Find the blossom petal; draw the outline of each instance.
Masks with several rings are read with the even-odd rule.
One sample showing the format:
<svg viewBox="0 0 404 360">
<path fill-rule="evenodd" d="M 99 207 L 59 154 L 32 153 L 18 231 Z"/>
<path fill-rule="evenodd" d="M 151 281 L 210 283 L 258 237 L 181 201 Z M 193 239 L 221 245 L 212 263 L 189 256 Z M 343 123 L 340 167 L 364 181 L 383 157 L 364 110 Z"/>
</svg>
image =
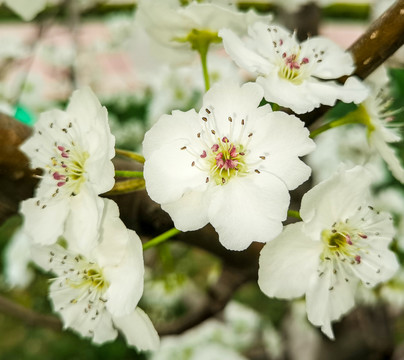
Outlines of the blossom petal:
<svg viewBox="0 0 404 360">
<path fill-rule="evenodd" d="M 248 247 L 253 241 L 266 242 L 277 236 L 282 231 L 282 221 L 286 219 L 287 211 L 290 199 L 286 186 L 281 180 L 271 174 L 261 173 L 242 178 L 232 178 L 226 185 L 213 188 L 209 210 L 209 218 L 211 223 L 219 235 L 219 240 L 227 249 L 234 250 L 242 250 Z"/>
<path fill-rule="evenodd" d="M 290 299 L 304 295 L 308 287 L 310 278 L 315 272 L 318 265 L 320 254 L 322 250 L 321 244 L 310 239 L 302 231 L 302 223 L 287 225 L 281 234 L 275 239 L 265 244 L 261 252 L 259 261 L 258 284 L 260 288 L 267 296 Z"/>
<path fill-rule="evenodd" d="M 205 187 L 206 178 L 207 174 L 191 164 L 195 161 L 195 155 L 182 148 L 188 145 L 189 140 L 185 139 L 178 139 L 164 144 L 157 150 L 152 153 L 146 160 L 144 167 L 144 176 L 146 183 L 146 189 L 151 199 L 159 203 L 168 203 L 176 201 L 189 191 L 198 188 Z"/>
<path fill-rule="evenodd" d="M 178 111 L 173 111 L 171 115 L 162 115 L 157 122 L 145 135 L 143 143 L 143 153 L 146 159 L 146 160 L 150 157 L 152 153 L 160 149 L 160 147 L 164 145 L 167 139 L 174 141 L 181 139 L 193 139 L 200 130 L 201 129 L 197 125 L 199 118 L 198 114 L 193 109 L 186 112 Z"/>
<path fill-rule="evenodd" d="M 240 67 L 255 74 L 267 74 L 272 67 L 271 63 L 263 57 L 253 50 L 250 49 L 234 32 L 229 29 L 222 29 L 219 31 L 219 35 L 223 40 L 223 44 L 226 51 L 236 64 Z"/>
<path fill-rule="evenodd" d="M 141 308 L 137 307 L 134 312 L 129 315 L 121 317 L 114 317 L 113 320 L 116 327 L 122 332 L 125 337 L 128 344 L 134 346 L 138 349 L 144 351 L 150 350 L 154 351 L 158 349 L 159 343 L 159 338 L 157 333 L 151 321 L 145 312 Z"/>
<path fill-rule="evenodd" d="M 309 137 L 309 131 L 297 117 L 281 112 L 273 112 L 266 116 L 257 120 L 256 126 L 260 131 L 255 132 L 251 142 L 251 153 L 247 155 L 251 162 L 257 161 L 262 155 L 266 158 L 259 164 L 258 169 L 263 169 L 274 174 L 283 180 L 286 184 L 289 190 L 294 189 L 310 177 L 311 169 L 299 159 L 299 156 L 304 156 L 314 150 L 315 144 Z"/>
<path fill-rule="evenodd" d="M 305 223 L 305 231 L 312 232 L 315 237 L 319 235 L 323 229 L 330 229 L 335 221 L 344 221 L 352 215 L 363 202 L 363 200 L 368 194 L 371 177 L 365 168 L 357 166 L 349 170 L 345 171 L 341 170 L 334 176 L 320 183 L 314 188 L 307 192 L 303 197 L 300 211 L 300 215 Z"/>
<path fill-rule="evenodd" d="M 357 277 L 365 284 L 368 286 L 374 286 L 379 283 L 387 281 L 396 273 L 399 268 L 399 266 L 396 255 L 391 251 L 387 249 L 386 245 L 384 245 L 384 249 L 371 249 L 374 251 L 369 251 L 361 257 L 361 262 L 352 266 L 352 270 Z"/>
<path fill-rule="evenodd" d="M 300 84 L 296 84 L 281 77 L 279 77 L 277 68 L 275 70 L 268 73 L 265 77 L 259 76 L 256 81 L 264 88 L 264 96 L 266 100 L 291 109 L 298 114 L 304 113 L 311 111 L 315 108 L 320 106 L 320 102 L 316 95 L 307 90 L 307 81 Z"/>
<path fill-rule="evenodd" d="M 182 231 L 187 231 L 200 229 L 209 222 L 207 210 L 208 210 L 209 196 L 209 192 L 193 191 L 183 195 L 179 200 L 170 203 L 162 204 L 162 209 L 168 213 L 172 219 L 176 228 Z"/>
<path fill-rule="evenodd" d="M 313 67 L 313 75 L 322 79 L 336 79 L 344 75 L 349 75 L 355 70 L 354 62 L 351 54 L 343 50 L 340 46 L 329 39 L 323 37 L 317 36 L 304 41 L 301 45 L 302 49 L 302 57 L 305 53 L 312 54 L 314 49 L 318 53 L 324 52 L 321 56 L 321 62 L 317 62 L 315 67 Z"/>
<path fill-rule="evenodd" d="M 110 284 L 105 296 L 108 300 L 106 304 L 107 309 L 115 316 L 120 316 L 127 315 L 133 312 L 143 292 L 144 272 L 142 245 L 140 239 L 134 231 L 129 230 L 130 238 L 126 248 L 126 255 L 118 265 L 114 266 L 106 266 L 104 269 L 104 274 L 107 280 Z"/>
<path fill-rule="evenodd" d="M 70 205 L 71 209 L 66 221 L 64 236 L 68 242 L 71 250 L 88 256 L 91 251 L 97 244 L 99 237 L 99 227 L 101 220 L 103 211 L 104 203 L 102 199 L 96 195 L 91 187 L 85 184 L 85 188 L 81 190 L 78 195 L 71 197 Z"/>
<path fill-rule="evenodd" d="M 309 91 L 318 99 L 319 103 L 326 105 L 333 106 L 338 99 L 346 103 L 355 102 L 353 103 L 358 104 L 364 100 L 369 94 L 369 90 L 364 83 L 355 77 L 351 77 L 347 79 L 343 85 L 338 84 L 333 81 L 320 82 L 322 81 L 311 81 L 307 83 L 307 91 Z"/>
<path fill-rule="evenodd" d="M 37 205 L 40 198 L 32 198 L 22 202 L 21 205 L 20 211 L 24 217 L 24 222 L 23 226 L 24 230 L 32 239 L 36 243 L 43 245 L 47 245 L 55 243 L 60 235 L 62 235 L 66 218 L 69 212 L 70 200 L 66 198 L 56 202 L 50 202 L 44 209 L 42 205 Z"/>
<path fill-rule="evenodd" d="M 121 262 L 127 251 L 128 242 L 132 240 L 132 236 L 122 221 L 119 216 L 119 209 L 116 203 L 111 200 L 103 198 L 104 208 L 101 222 L 100 235 L 101 237 L 97 243 L 97 247 L 95 250 L 97 262 L 101 267 L 110 266 L 115 266 Z"/>
<path fill-rule="evenodd" d="M 349 278 L 344 275 L 345 274 L 341 266 L 335 275 L 332 266 L 326 266 L 320 274 L 311 277 L 306 295 L 306 308 L 309 321 L 316 326 L 321 326 L 321 330 L 332 339 L 334 338 L 331 326 L 332 321 L 337 320 L 354 306 L 354 292 L 358 283 L 357 279 L 351 277 Z"/>
</svg>

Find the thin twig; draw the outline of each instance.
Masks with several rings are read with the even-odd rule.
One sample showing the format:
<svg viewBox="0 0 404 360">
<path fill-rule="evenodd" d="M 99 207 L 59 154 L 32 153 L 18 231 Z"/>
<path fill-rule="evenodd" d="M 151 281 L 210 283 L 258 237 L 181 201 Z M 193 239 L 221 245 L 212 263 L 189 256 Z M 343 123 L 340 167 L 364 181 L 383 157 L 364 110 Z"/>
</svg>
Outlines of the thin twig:
<svg viewBox="0 0 404 360">
<path fill-rule="evenodd" d="M 57 317 L 49 315 L 41 314 L 29 309 L 10 300 L 1 295 L 0 296 L 0 312 L 7 315 L 11 316 L 22 321 L 28 325 L 33 326 L 39 326 L 51 329 L 55 331 L 62 331 L 62 323 Z"/>
</svg>

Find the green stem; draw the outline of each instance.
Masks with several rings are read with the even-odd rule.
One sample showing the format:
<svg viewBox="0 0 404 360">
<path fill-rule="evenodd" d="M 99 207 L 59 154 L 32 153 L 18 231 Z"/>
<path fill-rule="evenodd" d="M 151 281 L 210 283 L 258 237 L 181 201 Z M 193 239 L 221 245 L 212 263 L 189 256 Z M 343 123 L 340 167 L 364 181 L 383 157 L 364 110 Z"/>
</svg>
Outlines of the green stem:
<svg viewBox="0 0 404 360">
<path fill-rule="evenodd" d="M 288 210 L 288 216 L 291 217 L 297 218 L 298 220 L 302 220 L 300 216 L 300 213 L 298 211 L 292 210 Z"/>
<path fill-rule="evenodd" d="M 135 153 L 131 151 L 119 149 L 115 149 L 116 154 L 130 158 L 140 163 L 144 163 L 145 161 L 144 157 L 142 155 Z"/>
<path fill-rule="evenodd" d="M 127 177 L 132 178 L 143 178 L 143 172 L 141 171 L 124 171 L 116 170 L 115 173 L 115 177 Z"/>
<path fill-rule="evenodd" d="M 329 122 L 323 125 L 311 132 L 310 136 L 312 139 L 314 138 L 323 132 L 333 128 L 349 124 L 360 123 L 364 123 L 358 115 L 358 113 L 356 110 L 349 113 L 343 117 Z"/>
<path fill-rule="evenodd" d="M 200 48 L 198 51 L 200 55 L 203 73 L 204 80 L 205 86 L 205 91 L 208 91 L 210 87 L 210 82 L 207 64 L 207 56 L 209 44 L 208 46 Z"/>
<path fill-rule="evenodd" d="M 156 237 L 144 244 L 143 245 L 143 250 L 145 250 L 158 245 L 163 242 L 167 240 L 181 232 L 181 231 L 175 228 L 173 228 Z"/>
</svg>

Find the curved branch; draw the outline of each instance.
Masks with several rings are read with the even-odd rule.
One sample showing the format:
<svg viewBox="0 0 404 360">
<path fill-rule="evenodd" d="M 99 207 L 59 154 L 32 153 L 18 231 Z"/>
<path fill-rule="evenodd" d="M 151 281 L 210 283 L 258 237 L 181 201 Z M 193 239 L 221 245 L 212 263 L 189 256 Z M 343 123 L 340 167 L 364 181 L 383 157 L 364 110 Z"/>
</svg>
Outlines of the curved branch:
<svg viewBox="0 0 404 360">
<path fill-rule="evenodd" d="M 159 326 L 157 329 L 160 335 L 169 335 L 180 334 L 189 329 L 200 324 L 204 321 L 216 315 L 225 308 L 227 304 L 232 298 L 236 290 L 242 285 L 248 281 L 248 278 L 239 274 L 232 269 L 224 267 L 220 278 L 217 283 L 208 290 L 208 297 L 204 301 L 203 305 L 198 308 L 191 311 L 183 317 L 171 323 Z"/>
<path fill-rule="evenodd" d="M 0 296 L 0 312 L 18 319 L 31 326 L 38 326 L 48 328 L 55 331 L 62 331 L 62 323 L 57 317 L 50 315 L 41 314 L 29 309 L 10 300 L 1 295 Z"/>
</svg>

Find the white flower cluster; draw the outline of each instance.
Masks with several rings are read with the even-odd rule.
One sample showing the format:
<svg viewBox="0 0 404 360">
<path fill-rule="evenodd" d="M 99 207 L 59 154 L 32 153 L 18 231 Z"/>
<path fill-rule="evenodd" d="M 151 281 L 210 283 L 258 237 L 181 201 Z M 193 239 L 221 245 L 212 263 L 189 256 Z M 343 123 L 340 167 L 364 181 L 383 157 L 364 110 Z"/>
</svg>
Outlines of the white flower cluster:
<svg viewBox="0 0 404 360">
<path fill-rule="evenodd" d="M 114 183 L 114 168 L 111 160 L 114 155 L 114 138 L 109 131 L 107 111 L 89 88 L 84 88 L 73 93 L 66 111 L 54 110 L 43 113 L 34 128 L 34 134 L 21 146 L 21 150 L 29 157 L 32 167 L 42 169 L 41 181 L 34 197 L 23 202 L 20 209 L 24 217 L 23 231 L 31 240 L 31 257 L 37 265 L 54 274 L 49 295 L 55 311 L 60 313 L 65 328 L 71 328 L 83 336 L 91 338 L 94 343 L 103 343 L 117 338 L 117 330 L 121 331 L 129 344 L 141 350 L 155 350 L 158 344 L 158 336 L 149 318 L 137 305 L 143 292 L 144 265 L 141 241 L 135 232 L 127 229 L 120 219 L 117 205 L 112 201 L 98 196 L 111 189 Z"/>
<path fill-rule="evenodd" d="M 269 24 L 271 16 L 263 17 L 252 12 L 242 13 L 229 5 L 194 2 L 182 6 L 178 0 L 139 0 L 136 20 L 156 43 L 162 56 L 173 53 L 180 56 L 172 63 L 185 62 L 199 53 L 204 76 L 206 90 L 198 110 L 173 110 L 171 114 L 163 114 L 146 134 L 143 143 L 145 184 L 149 197 L 171 216 L 176 228 L 181 231 L 198 230 L 210 223 L 215 229 L 220 243 L 228 250 L 244 251 L 254 242 L 264 243 L 259 262 L 259 286 L 267 296 L 290 299 L 305 296 L 308 320 L 333 339 L 332 323 L 354 307 L 359 286 L 373 287 L 392 278 L 400 266 L 389 246 L 396 234 L 391 215 L 376 208 L 370 196 L 371 177 L 365 166 L 340 166 L 337 172 L 320 182 L 303 196 L 299 213 L 293 212 L 301 221 L 284 227 L 291 200 L 290 192 L 309 179 L 312 170 L 301 158 L 315 151 L 314 135 L 297 116 L 290 113 L 303 114 L 323 105 L 334 106 L 337 100 L 358 104 L 354 114 L 348 115 L 344 123 L 365 125 L 369 144 L 385 160 L 395 178 L 404 183 L 404 171 L 399 159 L 388 144 L 402 140 L 399 135 L 388 128 L 391 118 L 376 90 L 353 76 L 355 66 L 352 56 L 328 39 L 316 36 L 299 44 L 294 34 L 277 25 Z M 117 204 L 99 196 L 112 188 L 114 183 L 114 139 L 109 130 L 107 111 L 88 87 L 73 93 L 66 111 L 53 110 L 43 113 L 35 126 L 33 136 L 20 147 L 30 159 L 32 167 L 42 169 L 41 180 L 34 197 L 23 202 L 24 232 L 32 238 L 32 258 L 42 268 L 55 274 L 50 289 L 50 297 L 65 326 L 98 343 L 113 340 L 120 329 L 129 344 L 143 350 L 155 350 L 158 344 L 158 336 L 149 318 L 137 305 L 143 292 L 144 267 L 141 242 L 136 233 L 126 228 L 120 219 Z M 222 43 L 225 51 L 236 64 L 250 74 L 252 82 L 220 81 L 211 86 L 206 64 L 209 45 Z M 177 97 L 165 94 L 156 100 L 158 109 L 167 108 L 166 99 Z M 210 352 L 202 349 L 193 358 L 213 358 Z M 343 76 L 348 77 L 343 85 L 336 80 Z"/>
</svg>

